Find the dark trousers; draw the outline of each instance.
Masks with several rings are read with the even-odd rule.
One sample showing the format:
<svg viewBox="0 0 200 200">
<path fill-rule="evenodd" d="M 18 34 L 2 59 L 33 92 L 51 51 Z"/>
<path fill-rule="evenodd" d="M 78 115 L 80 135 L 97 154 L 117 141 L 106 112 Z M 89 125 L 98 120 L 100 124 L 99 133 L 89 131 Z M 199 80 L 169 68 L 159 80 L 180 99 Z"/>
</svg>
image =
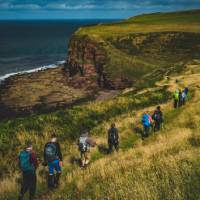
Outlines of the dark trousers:
<svg viewBox="0 0 200 200">
<path fill-rule="evenodd" d="M 155 120 L 154 128 L 154 132 L 159 131 L 161 128 L 161 121 L 159 120 Z"/>
<path fill-rule="evenodd" d="M 108 142 L 108 146 L 109 146 L 108 152 L 111 153 L 113 150 L 113 146 L 117 152 L 119 149 L 119 143 L 117 142 Z"/>
<path fill-rule="evenodd" d="M 183 103 L 182 99 L 179 99 L 178 105 L 180 108 L 183 104 Z"/>
<path fill-rule="evenodd" d="M 185 105 L 185 98 L 183 98 L 182 103 L 182 105 Z"/>
<path fill-rule="evenodd" d="M 142 135 L 142 139 L 144 139 L 144 138 L 149 136 L 150 128 L 150 126 L 144 126 L 144 130 Z"/>
<path fill-rule="evenodd" d="M 29 172 L 23 172 L 23 178 L 21 186 L 21 192 L 20 190 L 19 200 L 22 200 L 26 192 L 29 191 L 29 199 L 32 200 L 33 200 L 35 195 L 36 189 L 36 180 L 37 182 L 36 173 L 31 171 Z"/>
<path fill-rule="evenodd" d="M 174 108 L 177 108 L 178 106 L 178 100 L 174 100 Z"/>
</svg>

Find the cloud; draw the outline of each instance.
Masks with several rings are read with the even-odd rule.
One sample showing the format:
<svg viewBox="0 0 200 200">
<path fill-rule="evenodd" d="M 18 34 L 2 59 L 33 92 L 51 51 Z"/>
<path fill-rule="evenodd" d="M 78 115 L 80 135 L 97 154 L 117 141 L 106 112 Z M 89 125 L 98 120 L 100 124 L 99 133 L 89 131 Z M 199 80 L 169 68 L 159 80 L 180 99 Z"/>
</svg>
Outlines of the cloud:
<svg viewBox="0 0 200 200">
<path fill-rule="evenodd" d="M 89 0 L 0 0 L 0 9 L 3 10 L 101 10 L 99 9 L 106 10 L 128 10 L 146 7 L 168 7 L 172 6 L 179 7 L 200 7 L 200 0 L 142 0 Z"/>
</svg>

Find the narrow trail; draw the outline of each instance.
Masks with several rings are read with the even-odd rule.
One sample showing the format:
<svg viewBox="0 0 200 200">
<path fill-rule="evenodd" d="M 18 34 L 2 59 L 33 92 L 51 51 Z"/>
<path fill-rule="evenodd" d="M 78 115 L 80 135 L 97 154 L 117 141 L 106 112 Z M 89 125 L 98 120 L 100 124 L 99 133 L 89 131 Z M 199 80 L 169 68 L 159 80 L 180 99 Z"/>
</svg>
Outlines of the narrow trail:
<svg viewBox="0 0 200 200">
<path fill-rule="evenodd" d="M 102 90 L 104 91 L 100 91 L 95 101 L 105 101 L 113 98 L 119 95 L 120 93 L 120 91 L 118 90 Z"/>
</svg>

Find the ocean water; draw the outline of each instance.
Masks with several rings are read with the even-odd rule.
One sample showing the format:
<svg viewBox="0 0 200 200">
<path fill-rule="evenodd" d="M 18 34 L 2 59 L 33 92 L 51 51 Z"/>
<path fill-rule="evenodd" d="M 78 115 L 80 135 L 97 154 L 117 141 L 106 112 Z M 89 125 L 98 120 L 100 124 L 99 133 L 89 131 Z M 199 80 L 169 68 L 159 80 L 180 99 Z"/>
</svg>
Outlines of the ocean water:
<svg viewBox="0 0 200 200">
<path fill-rule="evenodd" d="M 0 21 L 0 81 L 14 74 L 21 72 L 31 72 L 35 70 L 40 69 L 51 67 L 55 67 L 57 63 L 62 63 L 66 59 L 69 40 L 74 31 L 76 31 L 79 27 L 87 25 L 91 25 L 101 23 L 108 23 L 112 20 L 75 20 L 35 21 L 31 21 Z"/>
</svg>

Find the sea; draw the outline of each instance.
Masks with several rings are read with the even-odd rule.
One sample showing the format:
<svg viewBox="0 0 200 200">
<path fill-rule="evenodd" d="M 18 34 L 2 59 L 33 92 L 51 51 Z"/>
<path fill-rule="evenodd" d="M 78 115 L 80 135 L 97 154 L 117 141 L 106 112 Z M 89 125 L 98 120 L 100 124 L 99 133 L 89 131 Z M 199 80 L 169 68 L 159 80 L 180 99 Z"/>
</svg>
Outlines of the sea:
<svg viewBox="0 0 200 200">
<path fill-rule="evenodd" d="M 67 50 L 70 38 L 75 31 L 80 27 L 89 25 L 93 25 L 101 23 L 107 23 L 114 22 L 114 20 L 105 19 L 101 20 L 93 19 L 91 20 L 40 20 L 0 21 L 0 81 L 4 80 L 10 76 L 20 73 L 28 73 L 48 68 L 53 68 L 60 64 L 64 63 L 67 56 Z"/>
</svg>

